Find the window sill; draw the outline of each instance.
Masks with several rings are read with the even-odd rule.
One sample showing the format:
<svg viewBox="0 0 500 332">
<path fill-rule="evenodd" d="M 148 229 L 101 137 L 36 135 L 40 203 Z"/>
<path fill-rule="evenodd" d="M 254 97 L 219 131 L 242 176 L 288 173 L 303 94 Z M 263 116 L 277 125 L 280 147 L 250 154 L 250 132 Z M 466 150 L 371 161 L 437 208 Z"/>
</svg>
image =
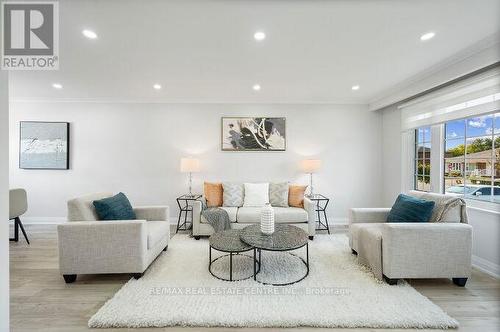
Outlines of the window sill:
<svg viewBox="0 0 500 332">
<path fill-rule="evenodd" d="M 484 212 L 498 214 L 500 215 L 500 204 L 496 203 L 481 201 L 470 199 L 465 199 L 468 208 L 479 211 Z"/>
</svg>

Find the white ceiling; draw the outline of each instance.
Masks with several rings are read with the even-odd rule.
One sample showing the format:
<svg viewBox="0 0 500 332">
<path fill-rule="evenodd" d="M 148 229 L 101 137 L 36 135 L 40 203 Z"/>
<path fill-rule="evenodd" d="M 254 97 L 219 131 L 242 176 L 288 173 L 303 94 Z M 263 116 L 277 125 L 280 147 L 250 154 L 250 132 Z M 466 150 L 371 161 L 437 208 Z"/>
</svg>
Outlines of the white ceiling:
<svg viewBox="0 0 500 332">
<path fill-rule="evenodd" d="M 417 1 L 375 0 L 326 1 L 318 0 L 252 0 L 104 1 L 60 1 L 60 71 L 10 72 L 10 93 L 13 100 L 82 100 L 217 103 L 367 103 L 381 97 L 396 85 L 439 63 L 500 30 L 500 0 L 421 0 Z M 96 40 L 85 39 L 80 32 L 86 28 L 94 30 L 99 36 Z M 252 37 L 256 30 L 265 31 L 268 39 L 259 43 Z M 437 35 L 430 41 L 420 42 L 420 35 L 433 30 Z M 56 81 L 65 87 L 59 91 L 50 86 Z M 158 91 L 152 88 L 153 83 L 160 83 L 164 88 Z M 257 83 L 263 87 L 256 93 L 251 87 Z M 351 92 L 351 85 L 360 84 L 360 90 Z"/>
</svg>

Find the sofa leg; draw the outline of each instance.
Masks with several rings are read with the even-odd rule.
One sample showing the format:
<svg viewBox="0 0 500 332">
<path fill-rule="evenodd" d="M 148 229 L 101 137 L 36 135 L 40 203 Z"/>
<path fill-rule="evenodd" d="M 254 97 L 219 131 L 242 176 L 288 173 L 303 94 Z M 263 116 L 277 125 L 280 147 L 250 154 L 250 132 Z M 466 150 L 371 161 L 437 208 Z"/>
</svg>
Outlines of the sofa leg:
<svg viewBox="0 0 500 332">
<path fill-rule="evenodd" d="M 387 284 L 392 285 L 396 285 L 398 281 L 398 279 L 393 279 L 389 278 L 384 275 L 383 276 L 383 277 Z"/>
<path fill-rule="evenodd" d="M 466 283 L 468 279 L 469 278 L 452 278 L 454 284 L 460 287 L 465 287 Z"/>
<path fill-rule="evenodd" d="M 140 279 L 143 275 L 143 273 L 134 273 L 133 275 L 134 279 Z"/>
<path fill-rule="evenodd" d="M 72 283 L 76 281 L 77 275 L 75 274 L 64 274 L 63 277 L 65 281 L 65 283 L 70 284 L 68 283 Z"/>
<path fill-rule="evenodd" d="M 168 244 L 163 250 L 163 251 L 167 251 L 168 247 Z"/>
<path fill-rule="evenodd" d="M 357 250 L 351 249 L 353 255 L 357 255 L 359 254 L 355 251 Z"/>
<path fill-rule="evenodd" d="M 200 240 L 201 236 L 194 236 L 195 240 Z"/>
<path fill-rule="evenodd" d="M 311 242 L 314 238 L 314 236 L 309 236 L 309 240 L 311 240 Z"/>
</svg>

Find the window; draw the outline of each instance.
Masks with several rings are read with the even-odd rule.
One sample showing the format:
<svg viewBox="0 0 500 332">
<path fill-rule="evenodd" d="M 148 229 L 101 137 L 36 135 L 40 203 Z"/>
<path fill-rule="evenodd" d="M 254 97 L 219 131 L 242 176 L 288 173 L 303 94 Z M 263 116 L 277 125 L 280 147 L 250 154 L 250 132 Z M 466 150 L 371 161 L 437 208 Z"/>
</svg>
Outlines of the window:
<svg viewBox="0 0 500 332">
<path fill-rule="evenodd" d="M 500 203 L 500 112 L 480 117 L 474 117 L 458 120 L 450 121 L 445 124 L 444 180 L 445 193 L 451 194 L 462 195 L 466 198 Z"/>
<path fill-rule="evenodd" d="M 431 191 L 430 184 L 431 160 L 431 127 L 423 127 L 415 130 L 415 146 L 414 189 L 422 191 Z"/>
</svg>

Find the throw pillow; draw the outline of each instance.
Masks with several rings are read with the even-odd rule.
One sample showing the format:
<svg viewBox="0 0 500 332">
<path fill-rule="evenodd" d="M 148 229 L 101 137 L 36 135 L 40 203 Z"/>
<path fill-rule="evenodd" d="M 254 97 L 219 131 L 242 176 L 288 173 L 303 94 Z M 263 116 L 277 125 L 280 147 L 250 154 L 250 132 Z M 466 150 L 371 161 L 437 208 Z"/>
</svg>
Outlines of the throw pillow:
<svg viewBox="0 0 500 332">
<path fill-rule="evenodd" d="M 239 207 L 243 206 L 244 194 L 244 188 L 243 184 L 231 183 L 223 183 L 223 206 L 228 207 Z"/>
<path fill-rule="evenodd" d="M 286 182 L 282 182 L 284 183 L 270 183 L 269 188 L 269 198 L 271 206 L 278 207 L 288 207 L 289 184 Z"/>
<path fill-rule="evenodd" d="M 244 186 L 245 190 L 244 197 L 244 202 L 243 206 L 248 207 L 262 207 L 269 203 L 269 183 L 245 183 Z"/>
<path fill-rule="evenodd" d="M 223 190 L 222 183 L 211 183 L 205 182 L 204 185 L 204 193 L 208 208 L 209 207 L 221 207 L 223 202 Z"/>
<path fill-rule="evenodd" d="M 402 194 L 400 194 L 397 198 L 387 218 L 387 222 L 428 222 L 432 215 L 433 209 L 435 205 L 435 201 L 429 201 L 417 198 Z"/>
<path fill-rule="evenodd" d="M 304 206 L 304 194 L 307 188 L 307 186 L 299 185 L 290 185 L 289 188 L 288 205 L 291 207 L 296 207 L 303 208 Z"/>
<path fill-rule="evenodd" d="M 93 205 L 100 220 L 135 220 L 136 216 L 134 211 L 126 195 L 121 192 L 113 197 L 106 198 L 99 200 L 93 201 Z"/>
</svg>

